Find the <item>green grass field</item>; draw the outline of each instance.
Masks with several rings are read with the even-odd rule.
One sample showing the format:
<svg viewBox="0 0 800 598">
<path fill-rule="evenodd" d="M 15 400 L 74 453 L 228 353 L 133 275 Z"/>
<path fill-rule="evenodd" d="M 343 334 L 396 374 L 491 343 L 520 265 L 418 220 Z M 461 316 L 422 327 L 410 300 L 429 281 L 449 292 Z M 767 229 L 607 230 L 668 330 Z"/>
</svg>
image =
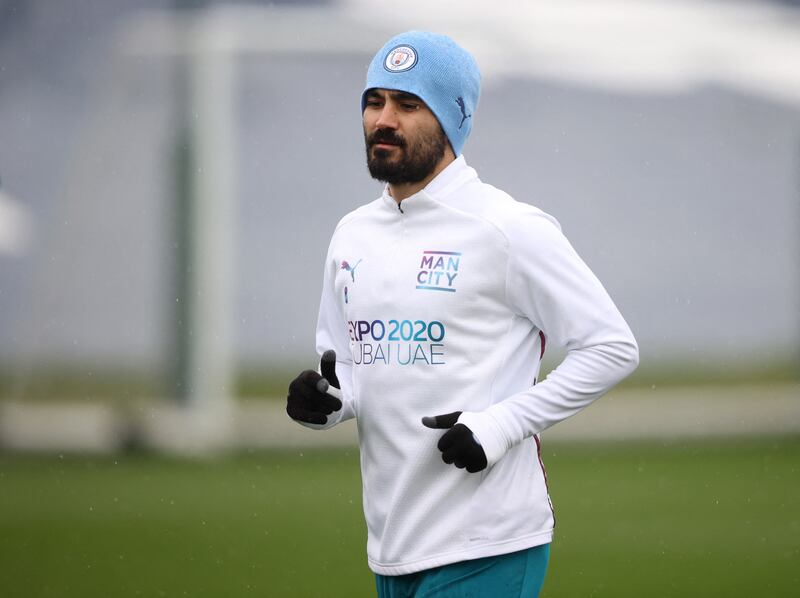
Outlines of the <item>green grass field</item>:
<svg viewBox="0 0 800 598">
<path fill-rule="evenodd" d="M 116 458 L 0 455 L 0 595 L 4 597 L 183 596 L 357 597 L 373 595 L 373 581 L 364 559 L 365 530 L 361 515 L 358 459 L 356 451 L 306 451 L 302 452 L 262 452 L 197 462 L 144 456 L 124 456 Z M 543 445 L 558 522 L 552 560 L 543 597 L 787 597 L 800 595 L 800 439 L 708 443 Z"/>
</svg>

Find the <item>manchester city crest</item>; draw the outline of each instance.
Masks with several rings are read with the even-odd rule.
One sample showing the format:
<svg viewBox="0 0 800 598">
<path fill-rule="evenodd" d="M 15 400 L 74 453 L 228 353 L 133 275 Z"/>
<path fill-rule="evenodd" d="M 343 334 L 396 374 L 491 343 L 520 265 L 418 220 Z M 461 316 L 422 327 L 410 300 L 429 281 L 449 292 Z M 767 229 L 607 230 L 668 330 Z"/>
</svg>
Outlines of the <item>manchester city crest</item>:
<svg viewBox="0 0 800 598">
<path fill-rule="evenodd" d="M 384 64 L 385 69 L 391 72 L 402 72 L 410 69 L 417 63 L 417 52 L 410 46 L 406 45 L 402 45 L 394 48 L 389 51 L 385 59 Z"/>
</svg>

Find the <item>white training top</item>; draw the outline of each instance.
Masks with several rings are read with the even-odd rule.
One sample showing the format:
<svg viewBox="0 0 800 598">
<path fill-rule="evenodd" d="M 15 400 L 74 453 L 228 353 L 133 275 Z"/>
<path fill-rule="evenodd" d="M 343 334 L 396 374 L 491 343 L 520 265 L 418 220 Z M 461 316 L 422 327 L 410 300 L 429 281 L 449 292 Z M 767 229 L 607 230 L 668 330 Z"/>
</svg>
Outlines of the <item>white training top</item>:
<svg viewBox="0 0 800 598">
<path fill-rule="evenodd" d="M 537 434 L 590 404 L 633 370 L 638 362 L 638 349 L 632 333 L 600 282 L 574 251 L 554 218 L 480 181 L 461 156 L 421 191 L 397 204 L 388 193 L 342 218 L 335 230 L 326 260 L 317 334 L 317 352 L 335 349 L 344 407 L 329 417 L 325 428 L 355 416 L 358 424 L 369 564 L 374 573 L 400 575 L 456 562 L 525 549 L 552 541 L 554 521 Z M 488 468 L 472 474 L 443 462 L 436 443 L 445 431 L 423 427 L 421 417 L 464 411 L 459 421 L 471 429 L 487 453 Z M 543 381 L 536 382 L 546 343 L 567 348 L 565 360 Z"/>
</svg>

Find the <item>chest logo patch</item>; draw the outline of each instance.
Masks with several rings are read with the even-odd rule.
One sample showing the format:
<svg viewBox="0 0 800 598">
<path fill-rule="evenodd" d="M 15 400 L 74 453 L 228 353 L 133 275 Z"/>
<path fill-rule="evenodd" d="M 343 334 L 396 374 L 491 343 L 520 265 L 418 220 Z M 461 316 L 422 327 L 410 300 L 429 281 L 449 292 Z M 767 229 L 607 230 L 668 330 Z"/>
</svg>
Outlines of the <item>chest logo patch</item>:
<svg viewBox="0 0 800 598">
<path fill-rule="evenodd" d="M 340 267 L 340 269 L 348 272 L 351 276 L 352 282 L 355 283 L 355 273 L 357 266 L 364 260 L 360 259 L 352 266 L 347 260 L 342 260 Z M 344 300 L 345 304 L 349 304 L 349 289 L 346 285 L 343 290 Z"/>
<path fill-rule="evenodd" d="M 341 269 L 348 271 L 351 275 L 352 281 L 355 282 L 355 271 L 357 267 L 361 262 L 363 260 L 359 259 L 354 265 L 350 265 L 348 261 L 344 260 L 341 263 Z"/>
<path fill-rule="evenodd" d="M 432 250 L 424 250 L 421 257 L 419 269 L 416 279 L 416 289 L 449 292 L 456 292 L 455 285 L 460 265 L 461 252 Z"/>
</svg>

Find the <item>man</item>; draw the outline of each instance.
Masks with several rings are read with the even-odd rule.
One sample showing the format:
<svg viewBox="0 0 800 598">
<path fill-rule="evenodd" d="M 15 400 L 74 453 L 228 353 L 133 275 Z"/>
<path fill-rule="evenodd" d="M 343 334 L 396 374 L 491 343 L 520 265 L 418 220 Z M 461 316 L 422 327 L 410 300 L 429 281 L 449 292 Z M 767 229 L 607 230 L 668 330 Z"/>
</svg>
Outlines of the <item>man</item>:
<svg viewBox="0 0 800 598">
<path fill-rule="evenodd" d="M 317 350 L 322 356 L 320 372 L 304 371 L 290 385 L 286 412 L 306 426 L 323 429 L 356 416 L 359 434 L 369 565 L 376 575 L 379 596 L 454 596 L 529 597 L 538 595 L 547 564 L 554 523 L 541 457 L 539 433 L 588 405 L 632 371 L 638 363 L 637 342 L 603 287 L 567 242 L 554 218 L 482 182 L 465 161 L 461 150 L 472 128 L 481 82 L 474 58 L 446 36 L 410 31 L 392 38 L 377 54 L 369 67 L 362 105 L 368 168 L 373 177 L 387 183 L 382 197 L 346 215 L 336 227 L 326 259 L 317 333 Z M 545 343 L 566 346 L 567 357 L 544 381 L 537 380 Z"/>
</svg>

